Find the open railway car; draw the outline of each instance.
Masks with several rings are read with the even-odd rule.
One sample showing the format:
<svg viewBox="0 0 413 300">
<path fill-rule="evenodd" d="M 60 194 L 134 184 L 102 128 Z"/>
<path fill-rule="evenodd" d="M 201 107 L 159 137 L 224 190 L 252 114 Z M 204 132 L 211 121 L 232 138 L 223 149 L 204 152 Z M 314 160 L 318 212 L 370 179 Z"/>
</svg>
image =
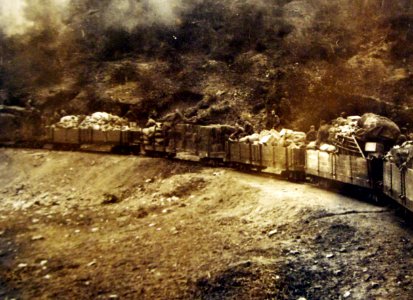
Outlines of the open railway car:
<svg viewBox="0 0 413 300">
<path fill-rule="evenodd" d="M 223 125 L 211 125 L 205 126 L 186 124 L 177 124 L 164 131 L 163 137 L 157 140 L 156 138 L 150 139 L 150 142 L 143 145 L 143 150 L 147 153 L 165 154 L 169 156 L 177 156 L 184 159 L 199 161 L 208 161 L 223 162 L 226 154 L 225 144 L 229 137 L 234 131 L 234 127 Z"/>
<path fill-rule="evenodd" d="M 100 146 L 104 145 L 112 147 L 113 149 L 126 148 L 139 148 L 141 144 L 141 130 L 132 128 L 128 130 L 106 130 L 108 131 L 89 129 L 65 128 L 50 127 L 48 131 L 48 141 L 58 148 L 77 149 L 84 145 L 91 145 Z"/>
<path fill-rule="evenodd" d="M 218 162 L 243 168 L 254 169 L 277 174 L 283 174 L 295 179 L 308 177 L 340 183 L 357 187 L 375 193 L 383 193 L 396 201 L 409 210 L 413 212 L 413 168 L 400 169 L 392 162 L 378 159 L 368 151 L 368 145 L 363 145 L 364 151 L 358 146 L 346 152 L 341 149 L 336 153 L 329 153 L 324 151 L 308 149 L 291 149 L 287 147 L 268 145 L 258 145 L 229 141 L 228 137 L 234 131 L 234 127 L 223 125 L 215 125 L 203 126 L 188 124 L 178 124 L 163 131 L 161 136 L 157 136 L 144 142 L 142 130 L 137 128 L 123 131 L 118 130 L 66 129 L 53 127 L 48 129 L 48 142 L 59 147 L 65 145 L 69 149 L 79 149 L 81 145 L 108 145 L 114 148 L 127 149 L 139 149 L 141 154 L 156 152 L 164 156 L 180 156 L 181 159 Z"/>
<path fill-rule="evenodd" d="M 410 165 L 410 167 L 400 169 L 396 164 L 390 161 L 385 160 L 383 166 L 383 193 L 385 194 L 409 210 L 413 212 L 413 170 Z"/>
<path fill-rule="evenodd" d="M 370 166 L 370 162 L 364 157 L 356 156 L 357 155 L 344 154 L 330 153 L 318 150 L 309 150 L 306 151 L 306 167 L 305 171 L 307 175 L 352 185 L 364 188 L 374 188 Z"/>
<path fill-rule="evenodd" d="M 265 172 L 285 175 L 292 179 L 297 179 L 304 178 L 304 174 L 305 156 L 304 149 L 297 149 L 273 145 L 263 145 L 259 144 L 243 143 L 236 141 L 227 141 L 227 154 L 226 161 L 239 166 L 250 168 L 254 168 L 258 170 L 265 170 Z"/>
</svg>

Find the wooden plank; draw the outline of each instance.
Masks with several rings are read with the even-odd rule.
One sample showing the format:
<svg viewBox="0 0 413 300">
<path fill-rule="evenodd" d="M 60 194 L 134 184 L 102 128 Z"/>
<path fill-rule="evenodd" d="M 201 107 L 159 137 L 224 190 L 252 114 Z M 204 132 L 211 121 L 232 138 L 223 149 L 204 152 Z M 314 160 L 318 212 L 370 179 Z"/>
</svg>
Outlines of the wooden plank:
<svg viewBox="0 0 413 300">
<path fill-rule="evenodd" d="M 304 171 L 305 163 L 305 149 L 287 149 L 288 153 L 287 157 L 288 159 L 288 169 L 291 171 Z"/>
<path fill-rule="evenodd" d="M 198 141 L 198 154 L 200 158 L 206 158 L 210 156 L 212 145 L 214 141 L 212 137 L 212 128 L 208 126 L 199 126 L 197 135 Z"/>
<path fill-rule="evenodd" d="M 411 211 L 413 211 L 413 169 L 407 169 L 405 176 L 406 196 L 406 197 L 404 205 L 407 208 Z"/>
<path fill-rule="evenodd" d="M 220 126 L 215 128 L 211 131 L 212 138 L 212 142 L 210 148 L 210 157 L 213 158 L 224 158 L 225 156 L 225 143 L 227 140 L 229 135 L 227 131 L 229 130 L 226 127 Z"/>
<path fill-rule="evenodd" d="M 173 130 L 174 146 L 176 150 L 176 152 L 181 152 L 185 150 L 185 141 L 186 129 L 186 125 L 184 124 L 177 124 L 174 128 Z"/>
<path fill-rule="evenodd" d="M 79 135 L 79 129 L 75 129 L 69 128 L 70 129 L 66 129 L 66 143 L 69 144 L 80 144 Z"/>
<path fill-rule="evenodd" d="M 287 167 L 287 155 L 286 148 L 281 146 L 273 146 L 273 153 L 274 161 L 273 168 L 275 173 L 280 174 L 285 171 L 286 171 Z"/>
<path fill-rule="evenodd" d="M 364 157 L 352 156 L 351 155 L 353 183 L 354 184 L 363 187 L 370 187 L 369 170 L 368 166 L 368 162 Z"/>
<path fill-rule="evenodd" d="M 401 172 L 398 167 L 394 164 L 392 164 L 392 189 L 394 197 L 393 198 L 399 197 L 399 194 L 400 196 L 402 192 L 401 189 Z"/>
<path fill-rule="evenodd" d="M 383 192 L 389 196 L 393 196 L 391 195 L 392 185 L 392 172 L 391 174 L 392 168 L 392 163 L 388 161 L 385 161 L 383 165 Z"/>
<path fill-rule="evenodd" d="M 333 155 L 329 153 L 323 151 L 319 151 L 318 156 L 318 158 L 319 176 L 322 177 L 329 179 L 333 179 Z"/>
<path fill-rule="evenodd" d="M 305 169 L 307 174 L 311 175 L 318 176 L 319 172 L 318 171 L 318 163 L 319 165 L 318 158 L 318 150 L 306 150 L 306 164 Z"/>
<path fill-rule="evenodd" d="M 184 125 L 186 126 L 185 137 L 185 147 L 184 152 L 186 152 L 193 155 L 197 155 L 198 141 L 198 132 L 199 126 L 188 125 Z"/>
<path fill-rule="evenodd" d="M 255 166 L 261 166 L 261 145 L 256 145 L 252 144 L 251 147 L 251 164 Z"/>
<path fill-rule="evenodd" d="M 90 129 L 79 129 L 80 143 L 84 144 L 88 144 L 93 142 L 92 137 L 92 130 Z"/>
<path fill-rule="evenodd" d="M 127 130 L 122 130 L 121 133 L 121 138 L 120 138 L 122 146 L 123 145 L 128 145 L 132 143 L 132 132 Z"/>
<path fill-rule="evenodd" d="M 230 155 L 230 161 L 233 162 L 241 162 L 240 153 L 239 142 L 228 142 L 229 151 Z"/>
<path fill-rule="evenodd" d="M 52 128 L 52 133 L 53 139 L 52 139 L 54 143 L 58 143 L 65 144 L 66 142 L 66 129 L 58 128 Z"/>
<path fill-rule="evenodd" d="M 335 154 L 334 156 L 335 168 L 335 177 L 337 181 L 348 183 L 352 183 L 352 171 L 350 167 L 350 156 L 348 155 L 339 155 Z"/>
<path fill-rule="evenodd" d="M 107 141 L 107 139 L 106 132 L 99 130 L 94 130 L 92 131 L 93 143 L 97 144 L 106 143 Z"/>
<path fill-rule="evenodd" d="M 116 145 L 121 144 L 121 131 L 119 130 L 108 130 L 110 131 L 106 131 L 107 143 L 116 144 Z"/>
<path fill-rule="evenodd" d="M 274 152 L 273 146 L 265 145 L 261 145 L 261 152 L 262 166 L 266 168 L 272 168 L 274 167 L 274 163 L 273 150 Z"/>
<path fill-rule="evenodd" d="M 239 143 L 240 155 L 240 162 L 246 164 L 250 164 L 252 163 L 251 156 L 251 149 L 250 144 L 246 143 Z"/>
</svg>

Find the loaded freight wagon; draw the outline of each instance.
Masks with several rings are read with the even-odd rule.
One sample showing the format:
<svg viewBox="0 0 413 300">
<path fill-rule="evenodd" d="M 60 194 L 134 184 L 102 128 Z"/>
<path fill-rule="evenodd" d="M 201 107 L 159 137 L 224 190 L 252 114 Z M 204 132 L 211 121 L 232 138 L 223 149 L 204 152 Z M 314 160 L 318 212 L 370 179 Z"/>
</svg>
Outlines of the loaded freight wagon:
<svg viewBox="0 0 413 300">
<path fill-rule="evenodd" d="M 105 145 L 109 149 L 115 149 L 125 153 L 156 154 L 166 157 L 177 157 L 184 160 L 211 162 L 248 170 L 254 169 L 268 173 L 285 175 L 290 179 L 305 179 L 309 177 L 324 182 L 336 182 L 366 192 L 366 196 L 374 196 L 387 195 L 409 210 L 413 212 L 413 142 L 407 142 L 388 151 L 398 133 L 394 125 L 387 120 L 378 122 L 368 122 L 361 135 L 348 125 L 343 126 L 345 130 L 338 133 L 332 144 L 325 144 L 307 143 L 303 133 L 290 130 L 283 130 L 279 132 L 272 130 L 235 139 L 229 137 L 236 135 L 236 128 L 226 125 L 165 124 L 153 122 L 151 127 L 142 129 L 124 119 L 104 113 L 96 113 L 84 119 L 76 116 L 68 116 L 46 130 L 48 137 L 46 142 L 57 148 L 88 150 L 84 145 L 98 146 Z M 378 119 L 370 114 L 365 119 Z"/>
<path fill-rule="evenodd" d="M 226 151 L 225 144 L 229 137 L 234 131 L 234 127 L 226 125 L 206 125 L 206 126 L 186 124 L 177 124 L 170 129 L 168 135 L 168 145 L 166 149 L 167 153 L 175 153 L 180 158 L 203 161 L 222 163 L 226 156 Z"/>
<path fill-rule="evenodd" d="M 413 211 L 413 169 L 399 169 L 395 163 L 389 161 L 385 161 L 383 167 L 383 192 L 388 196 L 396 201 L 411 211 Z"/>
<path fill-rule="evenodd" d="M 275 145 L 268 145 L 248 143 L 236 141 L 227 141 L 227 154 L 226 161 L 233 163 L 239 166 L 254 168 L 269 173 L 281 175 L 286 175 L 288 178 L 295 179 L 303 178 L 304 174 L 305 156 L 305 150 L 300 148 L 292 148 Z"/>
<path fill-rule="evenodd" d="M 64 128 L 50 127 L 48 131 L 48 141 L 58 148 L 73 149 L 77 149 L 83 146 L 91 145 L 98 146 L 104 146 L 113 147 L 114 149 L 119 149 L 119 147 L 123 147 L 133 149 L 137 154 L 141 143 L 141 130 L 138 128 L 131 128 L 127 130 L 100 130 L 90 129 L 68 128 Z"/>
<path fill-rule="evenodd" d="M 212 161 L 223 162 L 226 154 L 225 149 L 225 144 L 229 137 L 235 129 L 231 126 L 223 125 L 209 125 L 205 126 L 188 124 L 178 124 L 166 127 L 162 124 L 158 124 L 153 130 L 155 134 L 152 138 L 146 136 L 147 128 L 143 129 L 143 148 L 145 153 L 161 155 L 164 154 L 171 157 L 176 156 L 183 159 L 198 161 Z"/>
<path fill-rule="evenodd" d="M 111 149 L 115 150 L 119 149 L 124 150 L 130 149 L 137 153 L 141 143 L 141 129 L 136 126 L 136 123 L 130 122 L 124 119 L 105 113 L 95 113 L 90 116 L 83 117 L 75 116 L 71 116 L 63 117 L 60 122 L 48 128 L 47 133 L 47 141 L 53 144 L 55 147 L 67 149 L 77 149 L 83 146 L 106 146 Z"/>
<path fill-rule="evenodd" d="M 330 153 L 318 150 L 306 150 L 306 164 L 305 171 L 307 175 L 334 181 L 366 188 L 373 188 L 373 183 L 371 179 L 370 168 L 370 162 L 365 157 L 353 155 L 336 153 Z"/>
</svg>

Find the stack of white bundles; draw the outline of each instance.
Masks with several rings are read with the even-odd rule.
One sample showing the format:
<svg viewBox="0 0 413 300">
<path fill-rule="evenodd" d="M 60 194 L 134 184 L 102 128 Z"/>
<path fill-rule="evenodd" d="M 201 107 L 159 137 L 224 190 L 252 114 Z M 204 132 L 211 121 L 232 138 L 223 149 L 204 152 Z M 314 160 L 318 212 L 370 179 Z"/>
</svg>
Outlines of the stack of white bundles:
<svg viewBox="0 0 413 300">
<path fill-rule="evenodd" d="M 295 144 L 292 146 L 296 147 L 295 146 L 299 148 L 301 147 L 305 147 L 306 139 L 306 134 L 303 132 L 294 131 L 289 129 L 282 129 L 280 133 L 281 138 L 278 145 L 282 146 L 287 147 L 291 145 L 291 144 Z"/>
<path fill-rule="evenodd" d="M 288 129 L 283 129 L 279 132 L 276 130 L 272 129 L 270 130 L 262 130 L 259 134 L 255 133 L 251 135 L 242 138 L 238 141 L 245 143 L 249 143 L 267 145 L 276 145 L 286 147 L 290 146 L 296 148 L 305 147 L 306 135 L 304 132 L 299 132 Z"/>
<path fill-rule="evenodd" d="M 279 132 L 277 130 L 271 129 L 273 130 L 265 130 L 260 133 L 260 137 L 259 144 L 268 145 L 278 145 L 279 142 L 281 137 Z"/>
<path fill-rule="evenodd" d="M 239 139 L 239 142 L 246 143 L 255 143 L 259 141 L 260 137 L 261 136 L 257 133 L 255 133 L 253 134 L 248 136 L 242 137 L 244 138 Z"/>
<path fill-rule="evenodd" d="M 91 115 L 86 117 L 82 122 L 78 128 L 85 129 L 90 129 L 106 131 L 113 130 L 129 130 L 129 121 L 125 118 L 121 118 L 121 117 L 104 112 L 96 112 Z"/>
<path fill-rule="evenodd" d="M 79 117 L 74 115 L 68 115 L 70 116 L 65 116 L 61 118 L 59 122 L 55 124 L 56 127 L 61 128 L 67 128 L 65 129 L 72 128 L 77 128 L 79 124 Z"/>
<path fill-rule="evenodd" d="M 333 145 L 327 144 L 323 144 L 318 148 L 322 151 L 329 152 L 334 152 L 338 149 Z"/>
<path fill-rule="evenodd" d="M 306 148 L 309 149 L 317 149 L 317 146 L 316 141 L 311 141 L 311 142 L 307 144 Z"/>
<path fill-rule="evenodd" d="M 358 121 L 362 117 L 358 116 L 350 116 L 345 119 L 339 118 L 335 120 L 338 122 L 334 122 L 333 121 L 334 125 L 330 130 L 330 138 L 334 140 L 337 139 L 342 136 L 349 137 L 355 134 L 359 128 L 358 125 Z M 345 120 L 340 122 L 336 120 L 340 119 Z"/>
</svg>

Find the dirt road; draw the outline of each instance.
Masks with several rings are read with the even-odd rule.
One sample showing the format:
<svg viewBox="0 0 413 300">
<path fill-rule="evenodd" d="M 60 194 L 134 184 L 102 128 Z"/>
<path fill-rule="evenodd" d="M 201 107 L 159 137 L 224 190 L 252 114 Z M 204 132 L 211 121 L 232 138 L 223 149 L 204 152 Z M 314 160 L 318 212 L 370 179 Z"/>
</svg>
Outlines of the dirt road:
<svg viewBox="0 0 413 300">
<path fill-rule="evenodd" d="M 309 184 L 297 184 L 258 175 L 241 173 L 230 169 L 208 168 L 183 162 L 151 158 L 80 153 L 0 149 L 0 298 L 33 299 L 300 299 L 411 299 L 413 295 L 413 229 L 391 208 L 375 205 L 319 189 Z"/>
</svg>

